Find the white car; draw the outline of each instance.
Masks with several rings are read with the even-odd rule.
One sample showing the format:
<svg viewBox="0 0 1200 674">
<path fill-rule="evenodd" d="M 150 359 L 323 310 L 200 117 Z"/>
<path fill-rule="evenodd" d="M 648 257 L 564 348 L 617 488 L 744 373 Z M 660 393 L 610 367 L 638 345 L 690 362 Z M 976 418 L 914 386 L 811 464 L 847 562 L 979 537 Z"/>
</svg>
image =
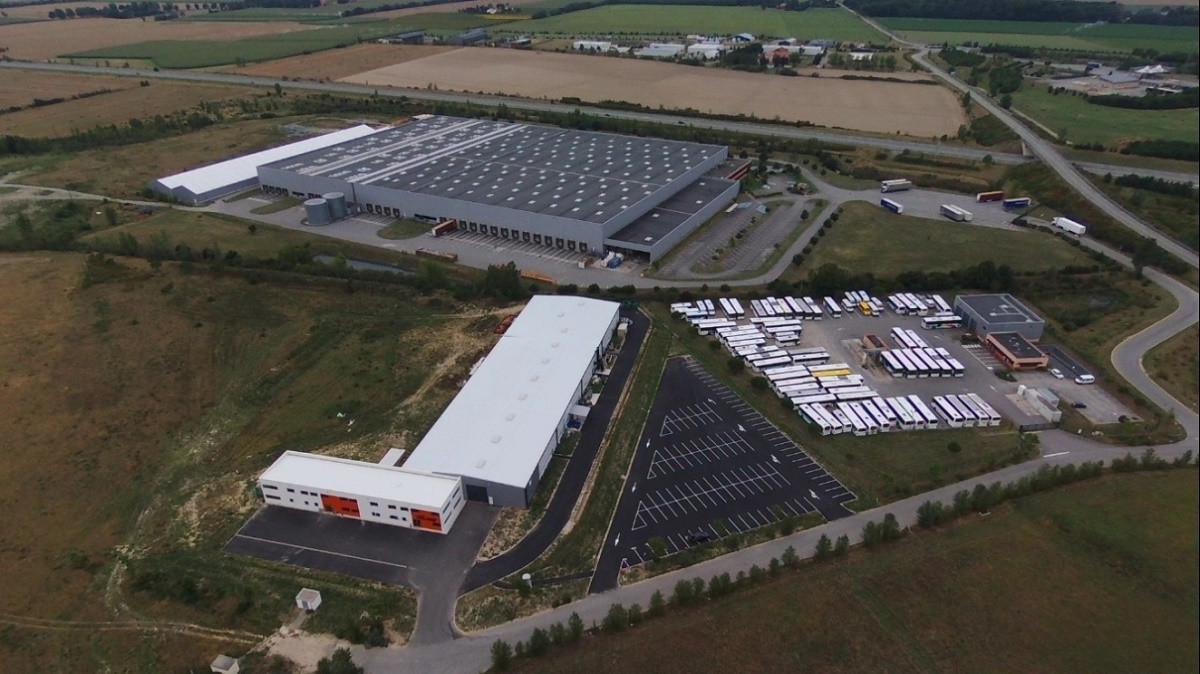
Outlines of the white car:
<svg viewBox="0 0 1200 674">
<path fill-rule="evenodd" d="M 1049 369 L 1049 373 L 1057 379 L 1064 379 L 1064 375 L 1062 371 L 1056 368 Z"/>
<path fill-rule="evenodd" d="M 1094 384 L 1096 380 L 1094 376 L 1090 374 L 1085 374 L 1075 378 L 1075 383 L 1079 385 L 1089 385 Z"/>
</svg>

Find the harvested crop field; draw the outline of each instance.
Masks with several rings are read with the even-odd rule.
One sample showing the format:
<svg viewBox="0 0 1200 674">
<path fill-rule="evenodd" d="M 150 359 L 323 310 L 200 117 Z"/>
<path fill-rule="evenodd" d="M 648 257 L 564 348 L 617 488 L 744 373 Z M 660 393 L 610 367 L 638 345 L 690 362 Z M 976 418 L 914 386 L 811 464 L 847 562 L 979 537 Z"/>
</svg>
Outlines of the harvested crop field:
<svg viewBox="0 0 1200 674">
<path fill-rule="evenodd" d="M 38 137 L 58 137 L 69 135 L 73 129 L 86 130 L 102 125 L 127 123 L 132 118 L 143 119 L 189 109 L 203 102 L 214 102 L 239 96 L 249 96 L 253 90 L 229 86 L 170 82 L 155 80 L 145 87 L 138 86 L 138 81 L 115 78 L 103 78 L 114 80 L 125 89 L 86 98 L 0 115 L 0 133 Z M 102 86 L 97 84 L 95 88 L 117 88 L 108 85 Z M 29 73 L 44 78 L 42 73 Z"/>
<path fill-rule="evenodd" d="M 361 72 L 403 63 L 458 49 L 452 46 L 432 46 L 362 44 L 354 46 L 287 58 L 243 67 L 227 68 L 229 72 L 248 75 L 297 78 L 316 80 L 344 78 Z"/>
<path fill-rule="evenodd" d="M 441 91 L 461 91 L 555 99 L 574 96 L 586 102 L 617 100 L 670 109 L 692 109 L 707 113 L 730 115 L 752 114 L 761 119 L 804 120 L 820 126 L 893 134 L 927 137 L 955 134 L 966 119 L 955 95 L 939 86 L 887 82 L 851 81 L 805 77 L 781 77 L 671 64 L 579 55 L 478 48 L 466 48 L 355 75 L 342 81 L 374 85 L 422 88 L 434 83 Z"/>
<path fill-rule="evenodd" d="M 60 98 L 68 99 L 76 95 L 105 90 L 116 91 L 138 86 L 136 80 L 113 77 L 105 77 L 12 70 L 6 70 L 4 74 L 4 86 L 0 88 L 0 109 L 31 105 L 36 99 L 45 100 Z M 8 128 L 11 114 L 0 115 L 0 128 Z"/>
<path fill-rule="evenodd" d="M 199 40 L 227 40 L 307 30 L 313 30 L 311 26 L 287 22 L 257 23 L 157 22 L 148 22 L 105 19 L 77 19 L 64 21 L 41 22 L 0 26 L 0 46 L 8 49 L 4 56 L 15 59 L 38 60 L 52 59 L 65 52 L 80 52 L 146 41 Z"/>
</svg>

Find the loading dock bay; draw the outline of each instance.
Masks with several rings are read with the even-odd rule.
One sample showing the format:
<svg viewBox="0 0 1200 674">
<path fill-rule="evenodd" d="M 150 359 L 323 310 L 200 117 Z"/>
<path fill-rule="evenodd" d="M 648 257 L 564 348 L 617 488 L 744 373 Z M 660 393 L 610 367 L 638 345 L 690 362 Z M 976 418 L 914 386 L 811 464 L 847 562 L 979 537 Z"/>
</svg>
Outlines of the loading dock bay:
<svg viewBox="0 0 1200 674">
<path fill-rule="evenodd" d="M 852 514 L 844 504 L 857 498 L 783 433 L 689 356 L 669 359 L 648 418 L 589 591 L 596 594 L 616 586 L 620 570 L 653 559 L 649 541 L 661 538 L 669 555 L 699 543 L 688 538 L 698 534 L 713 540 L 778 522 L 780 513 L 790 518 L 818 510 L 829 521 Z"/>
</svg>

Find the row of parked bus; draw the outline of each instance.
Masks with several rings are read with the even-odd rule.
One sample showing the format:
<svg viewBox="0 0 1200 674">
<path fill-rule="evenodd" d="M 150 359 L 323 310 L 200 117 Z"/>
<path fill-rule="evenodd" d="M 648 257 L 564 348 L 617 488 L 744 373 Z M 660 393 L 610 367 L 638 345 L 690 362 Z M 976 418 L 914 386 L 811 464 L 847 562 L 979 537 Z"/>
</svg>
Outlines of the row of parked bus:
<svg viewBox="0 0 1200 674">
<path fill-rule="evenodd" d="M 939 428 L 939 418 L 927 404 L 915 395 L 888 398 L 874 397 L 858 401 L 842 401 L 827 403 L 808 403 L 799 405 L 798 410 L 804 419 L 818 427 L 822 435 L 832 435 L 850 432 L 859 436 L 873 435 L 882 432 L 933 429 Z"/>
<path fill-rule="evenodd" d="M 1001 418 L 997 411 L 978 395 L 972 394 L 953 394 L 942 396 L 936 396 L 932 399 L 933 407 L 950 427 L 971 427 L 996 426 L 1001 423 Z"/>
<path fill-rule="evenodd" d="M 945 348 L 894 349 L 881 351 L 879 355 L 880 364 L 894 377 L 900 378 L 963 377 L 965 373 L 965 368 L 960 361 L 952 357 Z"/>
<path fill-rule="evenodd" d="M 887 297 L 888 307 L 895 313 L 902 315 L 928 316 L 931 312 L 937 314 L 953 313 L 953 308 L 946 300 L 939 295 L 930 295 L 924 298 L 912 293 L 895 293 Z"/>
</svg>

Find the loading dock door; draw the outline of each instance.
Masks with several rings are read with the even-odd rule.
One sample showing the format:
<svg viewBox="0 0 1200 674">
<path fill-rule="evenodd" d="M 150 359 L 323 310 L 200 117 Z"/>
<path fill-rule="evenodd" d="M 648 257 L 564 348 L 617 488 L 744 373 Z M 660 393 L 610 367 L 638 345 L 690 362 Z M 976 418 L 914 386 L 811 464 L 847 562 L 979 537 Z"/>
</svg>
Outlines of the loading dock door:
<svg viewBox="0 0 1200 674">
<path fill-rule="evenodd" d="M 360 517 L 360 511 L 358 501 L 355 499 L 329 495 L 322 495 L 321 500 L 325 511 L 344 516 L 354 517 L 356 518 Z"/>
<path fill-rule="evenodd" d="M 487 488 L 482 486 L 466 485 L 466 499 L 474 501 L 490 502 Z"/>
</svg>

